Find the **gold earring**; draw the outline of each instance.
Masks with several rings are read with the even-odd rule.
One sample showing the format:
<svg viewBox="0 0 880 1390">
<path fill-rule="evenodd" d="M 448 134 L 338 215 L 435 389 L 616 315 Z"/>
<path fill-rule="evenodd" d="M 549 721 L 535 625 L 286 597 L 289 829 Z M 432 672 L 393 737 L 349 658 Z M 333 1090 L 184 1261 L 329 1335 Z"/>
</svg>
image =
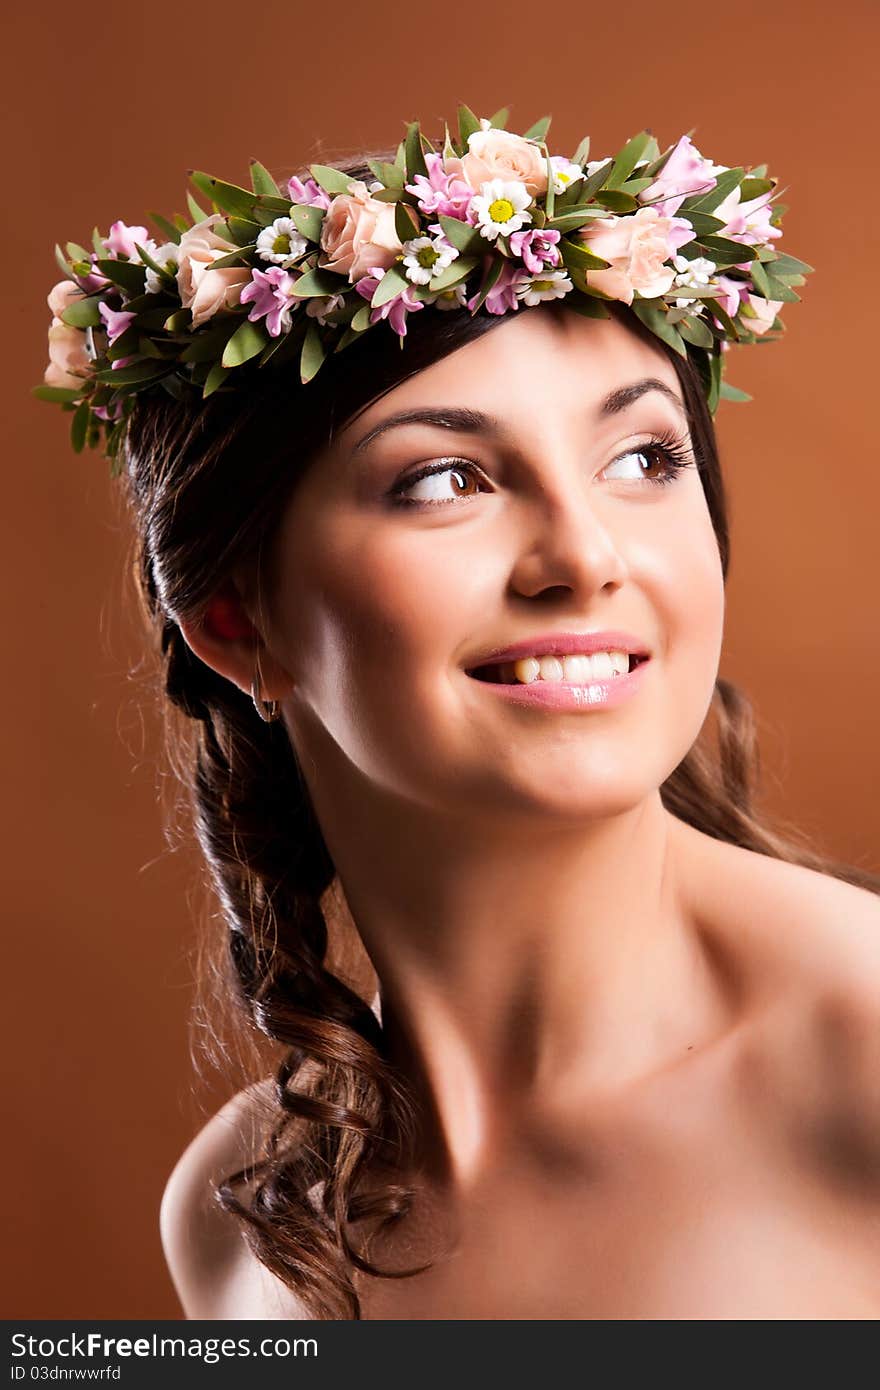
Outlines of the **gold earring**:
<svg viewBox="0 0 880 1390">
<path fill-rule="evenodd" d="M 251 692 L 254 705 L 261 719 L 265 722 L 272 722 L 277 720 L 281 717 L 280 702 L 276 700 L 264 701 L 259 695 L 259 675 L 256 671 L 252 680 Z"/>
</svg>

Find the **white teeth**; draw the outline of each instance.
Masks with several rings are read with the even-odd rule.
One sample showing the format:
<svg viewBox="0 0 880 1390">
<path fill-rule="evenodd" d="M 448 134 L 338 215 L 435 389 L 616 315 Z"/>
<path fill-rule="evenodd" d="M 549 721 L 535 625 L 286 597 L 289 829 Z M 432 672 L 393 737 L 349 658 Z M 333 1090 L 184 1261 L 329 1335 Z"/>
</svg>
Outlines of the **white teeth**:
<svg viewBox="0 0 880 1390">
<path fill-rule="evenodd" d="M 626 652 L 614 650 L 609 652 L 598 652 L 591 655 L 577 654 L 560 658 L 552 656 L 528 657 L 500 668 L 499 677 L 503 682 L 512 678 L 521 683 L 529 684 L 538 679 L 548 681 L 564 681 L 571 684 L 583 685 L 611 679 L 627 673 L 629 668 L 629 657 Z"/>
</svg>

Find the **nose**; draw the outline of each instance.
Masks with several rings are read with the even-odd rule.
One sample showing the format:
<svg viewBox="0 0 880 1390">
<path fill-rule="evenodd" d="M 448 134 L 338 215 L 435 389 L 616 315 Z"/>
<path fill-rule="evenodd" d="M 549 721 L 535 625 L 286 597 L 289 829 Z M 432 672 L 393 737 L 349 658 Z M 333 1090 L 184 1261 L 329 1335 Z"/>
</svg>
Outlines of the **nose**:
<svg viewBox="0 0 880 1390">
<path fill-rule="evenodd" d="M 540 498 L 529 505 L 529 516 L 524 525 L 524 539 L 511 575 L 511 586 L 519 594 L 530 598 L 549 590 L 568 590 L 575 599 L 583 602 L 607 586 L 620 586 L 627 577 L 628 568 L 618 542 L 586 496 L 586 486 L 569 482 L 551 490 L 544 490 Z"/>
</svg>

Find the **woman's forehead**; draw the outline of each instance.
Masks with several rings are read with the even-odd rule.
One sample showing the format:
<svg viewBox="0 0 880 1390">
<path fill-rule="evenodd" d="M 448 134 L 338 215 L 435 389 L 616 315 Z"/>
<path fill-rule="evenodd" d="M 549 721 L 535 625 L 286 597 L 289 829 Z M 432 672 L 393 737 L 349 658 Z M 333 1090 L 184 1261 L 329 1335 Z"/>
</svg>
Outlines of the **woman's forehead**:
<svg viewBox="0 0 880 1390">
<path fill-rule="evenodd" d="M 674 367 L 662 350 L 657 350 L 617 318 L 591 319 L 570 311 L 549 312 L 538 309 L 511 316 L 503 323 L 406 379 L 358 415 L 351 432 L 359 435 L 393 413 L 433 405 L 453 405 L 515 412 L 544 404 L 565 408 L 566 402 L 577 403 L 579 414 L 603 403 L 611 393 L 645 378 L 656 378 L 681 400 L 681 391 Z"/>
</svg>

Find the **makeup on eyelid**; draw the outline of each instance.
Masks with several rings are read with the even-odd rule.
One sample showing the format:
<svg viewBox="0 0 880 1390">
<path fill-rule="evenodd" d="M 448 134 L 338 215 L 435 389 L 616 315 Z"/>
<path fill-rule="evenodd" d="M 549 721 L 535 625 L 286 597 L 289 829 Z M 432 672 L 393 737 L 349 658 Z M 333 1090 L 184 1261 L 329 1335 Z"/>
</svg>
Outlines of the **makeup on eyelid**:
<svg viewBox="0 0 880 1390">
<path fill-rule="evenodd" d="M 680 471 L 695 464 L 687 435 L 668 430 L 652 435 L 646 440 L 622 451 L 605 466 L 609 468 L 630 456 L 653 455 L 662 457 L 664 470 L 660 477 L 654 478 L 611 479 L 615 481 L 646 483 L 655 486 L 664 486 L 674 482 Z M 472 461 L 458 456 L 446 455 L 435 463 L 427 465 L 399 481 L 387 493 L 393 507 L 402 509 L 407 507 L 428 508 L 447 505 L 457 499 L 412 499 L 402 497 L 405 491 L 428 477 L 457 472 L 477 480 L 486 475 Z"/>
</svg>

